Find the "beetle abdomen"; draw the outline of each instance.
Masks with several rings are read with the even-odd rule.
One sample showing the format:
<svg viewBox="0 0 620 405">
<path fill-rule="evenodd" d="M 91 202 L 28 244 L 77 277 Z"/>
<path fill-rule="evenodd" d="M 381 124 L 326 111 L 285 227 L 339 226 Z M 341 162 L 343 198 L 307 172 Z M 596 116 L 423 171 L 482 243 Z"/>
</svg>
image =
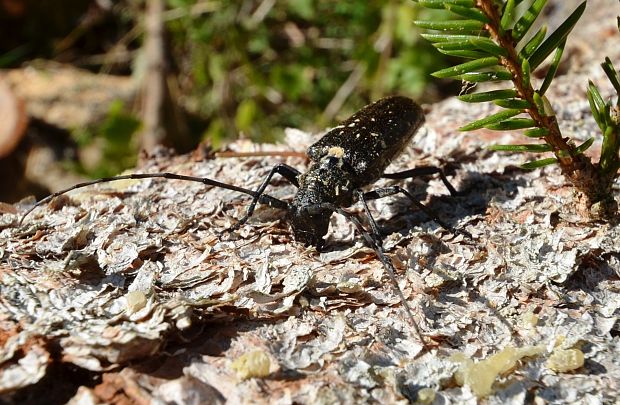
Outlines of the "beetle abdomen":
<svg viewBox="0 0 620 405">
<path fill-rule="evenodd" d="M 329 153 L 334 154 L 340 147 L 343 159 L 353 170 L 361 185 L 370 184 L 377 180 L 394 158 L 398 156 L 424 121 L 424 115 L 420 106 L 409 98 L 400 96 L 394 96 L 381 99 L 365 107 L 338 126 L 334 128 L 314 144 L 309 147 L 307 153 L 312 160 L 317 162 Z"/>
</svg>

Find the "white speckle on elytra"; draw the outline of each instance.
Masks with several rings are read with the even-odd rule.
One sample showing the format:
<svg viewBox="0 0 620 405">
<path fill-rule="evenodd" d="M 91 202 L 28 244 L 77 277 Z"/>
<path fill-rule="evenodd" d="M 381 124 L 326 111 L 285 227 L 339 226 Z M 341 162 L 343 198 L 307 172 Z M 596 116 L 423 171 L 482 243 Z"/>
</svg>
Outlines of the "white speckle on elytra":
<svg viewBox="0 0 620 405">
<path fill-rule="evenodd" d="M 355 127 L 356 125 L 355 121 L 354 123 L 349 124 L 348 127 Z"/>
</svg>

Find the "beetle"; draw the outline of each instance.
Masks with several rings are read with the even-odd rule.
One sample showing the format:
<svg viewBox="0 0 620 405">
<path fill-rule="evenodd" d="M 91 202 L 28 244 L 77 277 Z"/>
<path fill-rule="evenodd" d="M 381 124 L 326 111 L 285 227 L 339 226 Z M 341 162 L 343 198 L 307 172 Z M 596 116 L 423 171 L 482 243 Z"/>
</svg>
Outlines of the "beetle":
<svg viewBox="0 0 620 405">
<path fill-rule="evenodd" d="M 307 153 L 312 162 L 308 170 L 302 174 L 296 169 L 285 164 L 278 164 L 272 169 L 258 189 L 246 213 L 234 228 L 238 227 L 249 219 L 274 174 L 278 173 L 299 188 L 293 200 L 285 206 L 295 239 L 307 245 L 314 245 L 320 250 L 327 232 L 330 218 L 336 207 L 348 207 L 357 201 L 361 201 L 376 238 L 380 235 L 376 222 L 368 209 L 367 201 L 402 193 L 440 225 L 454 233 L 463 233 L 452 228 L 414 198 L 407 190 L 397 186 L 388 187 L 364 193 L 361 188 L 375 182 L 380 178 L 401 179 L 438 173 L 452 196 L 458 194 L 440 168 L 428 166 L 385 175 L 384 170 L 403 150 L 424 121 L 424 115 L 421 107 L 411 99 L 398 95 L 384 98 L 362 109 L 330 131 L 308 148 Z"/>
<path fill-rule="evenodd" d="M 389 174 L 384 172 L 389 165 L 403 150 L 425 120 L 422 108 L 411 99 L 401 96 L 391 96 L 379 100 L 365 107 L 328 132 L 306 150 L 311 162 L 309 169 L 304 173 L 286 164 L 279 164 L 273 167 L 256 191 L 224 183 L 208 178 L 188 176 L 172 173 L 138 173 L 104 178 L 77 184 L 69 188 L 54 193 L 38 202 L 24 214 L 20 222 L 34 209 L 56 197 L 72 190 L 99 183 L 125 179 L 162 178 L 193 181 L 250 195 L 252 199 L 245 214 L 230 230 L 235 230 L 248 221 L 259 203 L 286 210 L 294 238 L 305 245 L 313 245 L 319 250 L 323 247 L 331 216 L 335 211 L 350 220 L 377 255 L 387 271 L 420 339 L 424 343 L 411 311 L 397 282 L 393 265 L 384 252 L 379 228 L 368 207 L 368 201 L 398 194 L 404 195 L 439 225 L 455 234 L 462 234 L 471 239 L 467 232 L 457 230 L 442 221 L 434 212 L 418 201 L 406 190 L 399 186 L 391 186 L 364 192 L 362 188 L 376 182 L 379 178 L 402 179 L 425 175 L 438 174 L 452 196 L 459 194 L 449 182 L 441 169 L 433 166 L 426 166 Z M 279 174 L 299 189 L 290 203 L 266 194 L 265 190 L 275 174 Z M 356 216 L 343 210 L 359 201 L 362 205 L 372 231 L 367 231 Z"/>
</svg>

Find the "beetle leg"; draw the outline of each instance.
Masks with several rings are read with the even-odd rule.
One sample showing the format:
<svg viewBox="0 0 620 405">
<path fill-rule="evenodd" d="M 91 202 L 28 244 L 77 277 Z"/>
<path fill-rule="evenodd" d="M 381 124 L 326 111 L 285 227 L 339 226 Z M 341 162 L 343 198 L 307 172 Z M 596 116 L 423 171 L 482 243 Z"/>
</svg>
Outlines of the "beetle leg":
<svg viewBox="0 0 620 405">
<path fill-rule="evenodd" d="M 380 177 L 391 179 L 404 179 L 436 174 L 440 174 L 439 175 L 442 181 L 452 196 L 459 196 L 464 194 L 456 190 L 451 184 L 448 180 L 445 174 L 441 168 L 434 166 L 423 166 L 399 172 L 393 173 L 385 173 Z"/>
<path fill-rule="evenodd" d="M 365 198 L 365 194 L 362 190 L 358 189 L 354 191 L 354 192 L 360 202 L 361 201 L 364 210 L 368 218 L 369 223 L 375 236 L 381 245 L 383 239 L 379 229 L 379 227 L 371 213 L 367 203 L 367 199 Z"/>
<path fill-rule="evenodd" d="M 473 241 L 473 236 L 466 231 L 462 230 L 458 230 L 449 225 L 439 218 L 435 212 L 417 200 L 405 189 L 399 186 L 392 186 L 378 189 L 364 193 L 363 198 L 367 200 L 372 200 L 386 197 L 398 194 L 404 194 L 412 203 L 426 214 L 432 220 L 445 229 L 454 234 L 461 234 Z"/>
<path fill-rule="evenodd" d="M 297 169 L 285 164 L 278 164 L 272 168 L 269 173 L 255 192 L 252 201 L 249 205 L 245 215 L 227 231 L 232 231 L 237 229 L 245 223 L 246 223 L 253 213 L 257 204 L 263 200 L 262 198 L 265 190 L 274 174 L 279 174 L 287 180 L 297 187 L 299 187 L 298 177 L 301 173 Z"/>
</svg>

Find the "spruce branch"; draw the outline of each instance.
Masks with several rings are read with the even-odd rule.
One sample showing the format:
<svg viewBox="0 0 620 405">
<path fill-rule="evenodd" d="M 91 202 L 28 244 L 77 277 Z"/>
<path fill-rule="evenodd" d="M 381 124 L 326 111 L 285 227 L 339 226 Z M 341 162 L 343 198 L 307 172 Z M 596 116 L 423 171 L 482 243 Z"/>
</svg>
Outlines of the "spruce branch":
<svg viewBox="0 0 620 405">
<path fill-rule="evenodd" d="M 439 32 L 424 35 L 440 52 L 472 60 L 433 73 L 434 77 L 459 79 L 475 83 L 493 81 L 510 83 L 510 88 L 462 95 L 457 98 L 465 102 L 494 102 L 502 111 L 463 126 L 460 130 L 469 131 L 484 128 L 501 131 L 522 129 L 527 137 L 540 142 L 517 145 L 494 145 L 494 150 L 540 153 L 550 153 L 554 156 L 529 162 L 522 166 L 529 169 L 557 163 L 568 178 L 586 197 L 587 209 L 595 206 L 598 216 L 611 216 L 618 209 L 611 193 L 611 185 L 620 167 L 618 152 L 620 145 L 619 125 L 620 101 L 615 105 L 604 101 L 594 83 L 588 87 L 588 96 L 594 116 L 603 134 L 603 144 L 600 162 L 595 164 L 584 153 L 593 143 L 594 137 L 578 145 L 562 135 L 556 116 L 545 94 L 550 87 L 559 67 L 568 36 L 586 8 L 586 1 L 582 2 L 556 30 L 549 34 L 545 25 L 534 31 L 534 25 L 548 0 L 416 0 L 421 6 L 450 11 L 459 19 L 444 21 L 415 21 L 416 26 Z M 608 58 L 602 67 L 620 96 L 620 78 Z M 540 87 L 536 88 L 531 76 L 550 56 L 550 63 Z"/>
<path fill-rule="evenodd" d="M 585 0 L 565 22 L 565 23 L 537 48 L 529 58 L 524 58 L 528 53 L 526 44 L 524 55 L 520 56 L 516 49 L 519 42 L 525 36 L 546 3 L 546 0 L 536 0 L 526 12 L 515 24 L 512 30 L 508 29 L 510 21 L 504 21 L 505 25 L 501 25 L 502 19 L 494 1 L 489 0 L 478 0 L 477 5 L 489 18 L 486 28 L 494 42 L 507 51 L 508 56 L 500 58 L 500 64 L 506 68 L 512 75 L 512 82 L 518 98 L 527 102 L 529 108 L 524 109 L 530 116 L 533 121 L 531 127 L 546 128 L 548 132 L 542 139 L 550 146 L 558 161 L 565 171 L 572 172 L 576 170 L 575 165 L 578 154 L 574 145 L 566 141 L 562 136 L 555 114 L 547 114 L 544 107 L 540 108 L 534 99 L 536 92 L 540 97 L 544 97 L 544 91 L 535 91 L 529 78 L 532 69 L 538 66 L 542 62 L 541 58 L 549 55 L 554 50 L 553 45 L 559 40 L 560 46 L 555 49 L 562 49 L 564 40 L 585 9 L 586 4 Z M 556 66 L 552 65 L 549 71 L 554 73 L 549 76 L 548 87 L 559 64 L 559 57 Z M 522 68 L 524 62 L 528 68 L 526 72 Z"/>
</svg>

